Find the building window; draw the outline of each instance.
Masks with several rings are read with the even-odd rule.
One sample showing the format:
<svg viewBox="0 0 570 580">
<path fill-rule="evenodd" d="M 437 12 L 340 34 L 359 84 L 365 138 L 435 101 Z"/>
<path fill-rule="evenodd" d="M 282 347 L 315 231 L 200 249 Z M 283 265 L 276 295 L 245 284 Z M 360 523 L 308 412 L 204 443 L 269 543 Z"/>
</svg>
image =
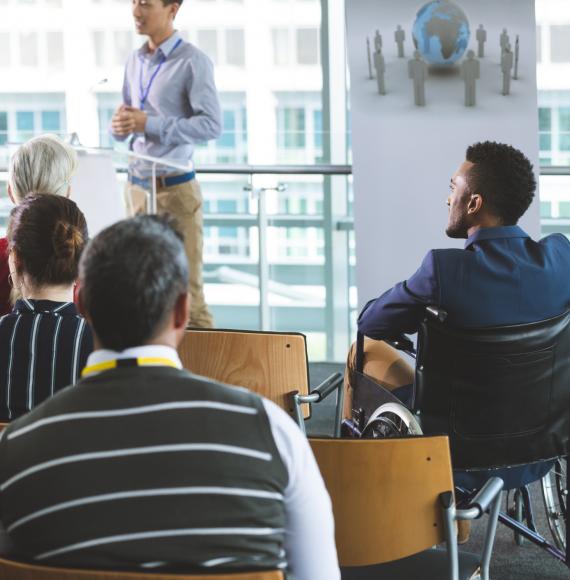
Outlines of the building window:
<svg viewBox="0 0 570 580">
<path fill-rule="evenodd" d="M 64 41 L 62 32 L 58 31 L 49 31 L 46 33 L 47 55 L 47 62 L 48 66 L 56 68 L 62 68 L 64 64 Z"/>
<path fill-rule="evenodd" d="M 285 28 L 277 28 L 272 30 L 273 59 L 276 66 L 285 66 L 289 65 L 289 57 L 290 53 L 289 44 L 289 30 Z"/>
<path fill-rule="evenodd" d="M 30 111 L 18 111 L 16 114 L 17 141 L 22 142 L 26 141 L 34 136 L 34 113 Z"/>
<path fill-rule="evenodd" d="M 0 46 L 2 46 L 2 50 L 0 52 L 0 67 L 9 67 L 11 63 L 10 42 L 10 34 L 6 31 L 2 31 L 0 34 Z"/>
<path fill-rule="evenodd" d="M 551 62 L 556 63 L 570 63 L 570 25 L 554 25 L 550 27 L 551 45 Z"/>
<path fill-rule="evenodd" d="M 20 61 L 23 66 L 38 67 L 38 36 L 36 32 L 31 32 L 29 33 L 20 33 Z"/>
<path fill-rule="evenodd" d="M 8 116 L 6 112 L 0 112 L 0 145 L 5 145 L 8 140 Z"/>
<path fill-rule="evenodd" d="M 203 51 L 210 57 L 214 64 L 218 64 L 218 36 L 216 30 L 207 29 L 203 29 L 197 31 L 197 43 L 199 48 Z"/>
<path fill-rule="evenodd" d="M 61 119 L 59 111 L 42 111 L 41 116 L 42 131 L 47 132 L 52 132 L 57 133 L 61 131 Z"/>
<path fill-rule="evenodd" d="M 226 65 L 242 67 L 245 66 L 245 44 L 244 29 L 228 29 L 226 32 Z"/>
<path fill-rule="evenodd" d="M 559 110 L 559 149 L 562 151 L 570 151 L 570 107 L 561 107 Z"/>
<path fill-rule="evenodd" d="M 306 140 L 305 131 L 305 112 L 304 108 L 295 108 L 285 107 L 278 110 L 278 147 L 286 149 L 301 149 L 305 147 Z"/>
<path fill-rule="evenodd" d="M 539 131 L 540 151 L 550 152 L 552 148 L 552 110 L 549 108 L 539 108 Z"/>
<path fill-rule="evenodd" d="M 314 28 L 307 28 L 305 29 L 297 29 L 296 35 L 297 63 L 301 65 L 319 65 L 319 36 L 318 29 Z"/>
</svg>

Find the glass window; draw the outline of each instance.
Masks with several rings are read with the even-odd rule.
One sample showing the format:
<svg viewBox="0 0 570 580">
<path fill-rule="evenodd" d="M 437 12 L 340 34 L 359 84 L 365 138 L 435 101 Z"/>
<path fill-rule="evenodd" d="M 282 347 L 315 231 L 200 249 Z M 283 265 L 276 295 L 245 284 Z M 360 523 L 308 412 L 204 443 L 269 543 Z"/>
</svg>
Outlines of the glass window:
<svg viewBox="0 0 570 580">
<path fill-rule="evenodd" d="M 235 200 L 222 199 L 217 201 L 218 212 L 223 213 L 230 214 L 237 213 L 237 201 Z"/>
<path fill-rule="evenodd" d="M 554 25 L 550 27 L 551 45 L 551 61 L 554 63 L 570 63 L 570 25 Z"/>
<path fill-rule="evenodd" d="M 92 32 L 95 59 L 95 63 L 97 67 L 101 67 L 105 66 L 106 62 L 105 53 L 105 32 L 103 31 L 97 30 Z"/>
<path fill-rule="evenodd" d="M 114 39 L 115 51 L 114 49 L 115 64 L 119 66 L 124 66 L 133 48 L 132 35 L 131 31 L 127 30 L 122 30 L 120 31 L 114 31 L 113 35 Z"/>
<path fill-rule="evenodd" d="M 57 133 L 61 131 L 61 126 L 60 113 L 57 111 L 42 111 L 41 115 L 42 125 L 42 131 L 49 132 L 53 132 Z"/>
<path fill-rule="evenodd" d="M 570 151 L 570 107 L 561 107 L 558 112 L 559 116 L 559 147 L 561 151 Z"/>
<path fill-rule="evenodd" d="M 8 139 L 8 116 L 6 112 L 0 112 L 0 145 L 6 144 Z"/>
<path fill-rule="evenodd" d="M 549 108 L 539 108 L 539 128 L 540 134 L 539 138 L 541 151 L 550 151 L 552 147 L 552 137 L 551 133 L 552 127 L 552 110 Z"/>
<path fill-rule="evenodd" d="M 27 111 L 18 111 L 16 115 L 17 141 L 22 142 L 26 141 L 34 136 L 34 113 Z"/>
<path fill-rule="evenodd" d="M 315 148 L 322 150 L 323 146 L 323 123 L 322 110 L 315 110 L 313 114 L 314 122 L 314 140 Z"/>
<path fill-rule="evenodd" d="M 319 38 L 318 29 L 314 28 L 308 28 L 306 29 L 298 29 L 296 33 L 297 59 L 297 63 L 301 65 L 317 65 L 319 62 Z"/>
<path fill-rule="evenodd" d="M 226 32 L 226 63 L 229 65 L 243 67 L 245 64 L 245 44 L 244 29 L 228 29 Z"/>
<path fill-rule="evenodd" d="M 23 66 L 27 66 L 34 67 L 38 66 L 38 36 L 36 32 L 30 32 L 28 33 L 20 33 L 20 61 Z"/>
<path fill-rule="evenodd" d="M 223 113 L 223 131 L 222 135 L 218 140 L 218 145 L 221 147 L 230 148 L 234 148 L 236 145 L 236 115 L 235 111 L 225 110 Z"/>
<path fill-rule="evenodd" d="M 289 30 L 285 28 L 272 29 L 273 59 L 275 66 L 285 66 L 289 64 L 290 49 L 289 48 Z"/>
<path fill-rule="evenodd" d="M 287 108 L 289 107 L 278 110 L 279 124 L 278 146 L 287 149 L 304 148 L 306 143 L 305 126 L 305 110 L 302 108 Z"/>
<path fill-rule="evenodd" d="M 11 63 L 10 40 L 10 33 L 6 31 L 0 31 L 0 46 L 3 48 L 0 51 L 0 67 L 9 67 Z"/>
<path fill-rule="evenodd" d="M 203 29 L 197 31 L 197 41 L 198 47 L 206 53 L 212 60 L 216 65 L 218 62 L 218 39 L 217 30 Z"/>
<path fill-rule="evenodd" d="M 548 201 L 541 201 L 540 204 L 540 217 L 543 218 L 550 218 L 552 215 L 552 203 Z"/>
<path fill-rule="evenodd" d="M 48 66 L 60 68 L 64 66 L 64 46 L 63 33 L 60 31 L 49 31 L 46 33 L 47 53 L 47 60 Z"/>
<path fill-rule="evenodd" d="M 559 217 L 562 218 L 570 218 L 570 202 L 568 201 L 561 201 L 559 204 Z"/>
</svg>

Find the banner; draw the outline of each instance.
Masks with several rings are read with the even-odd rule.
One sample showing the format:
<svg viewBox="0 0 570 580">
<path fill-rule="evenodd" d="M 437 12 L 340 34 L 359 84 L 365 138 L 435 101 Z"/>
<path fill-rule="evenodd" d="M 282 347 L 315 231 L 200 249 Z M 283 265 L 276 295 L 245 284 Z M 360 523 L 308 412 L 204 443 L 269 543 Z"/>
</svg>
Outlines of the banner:
<svg viewBox="0 0 570 580">
<path fill-rule="evenodd" d="M 536 32 L 534 0 L 438 0 L 426 2 L 415 0 L 348 0 L 346 4 L 350 74 L 356 247 L 359 306 L 415 272 L 427 252 L 432 248 L 463 247 L 463 240 L 450 240 L 445 234 L 448 212 L 446 205 L 450 179 L 465 157 L 466 148 L 472 143 L 489 140 L 507 143 L 523 151 L 535 166 L 538 182 L 538 124 L 536 74 Z M 533 238 L 539 236 L 539 204 L 538 197 L 519 223 Z"/>
</svg>

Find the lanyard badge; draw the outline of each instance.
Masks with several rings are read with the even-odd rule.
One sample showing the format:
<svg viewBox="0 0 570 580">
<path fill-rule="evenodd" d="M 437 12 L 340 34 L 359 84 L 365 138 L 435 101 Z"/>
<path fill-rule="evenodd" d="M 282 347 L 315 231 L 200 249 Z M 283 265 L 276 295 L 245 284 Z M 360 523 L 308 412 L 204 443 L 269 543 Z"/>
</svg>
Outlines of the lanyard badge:
<svg viewBox="0 0 570 580">
<path fill-rule="evenodd" d="M 143 58 L 139 56 L 140 62 L 139 87 L 139 93 L 140 109 L 143 110 L 152 86 L 163 65 L 167 59 L 176 49 L 182 42 L 182 37 L 176 43 L 168 55 L 163 55 L 156 69 L 150 78 L 146 86 L 143 85 L 143 70 L 144 66 Z"/>
</svg>

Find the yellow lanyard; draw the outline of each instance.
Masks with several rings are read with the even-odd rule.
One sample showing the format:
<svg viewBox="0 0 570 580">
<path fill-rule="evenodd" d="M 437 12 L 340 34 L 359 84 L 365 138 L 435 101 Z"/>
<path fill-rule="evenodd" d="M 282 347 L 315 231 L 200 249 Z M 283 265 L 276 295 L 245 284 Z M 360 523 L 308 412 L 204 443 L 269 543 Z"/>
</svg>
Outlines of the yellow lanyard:
<svg viewBox="0 0 570 580">
<path fill-rule="evenodd" d="M 131 358 L 111 360 L 92 365 L 84 368 L 81 374 L 82 378 L 94 373 L 98 373 L 117 368 L 122 367 L 149 366 L 166 366 L 175 368 L 179 368 L 179 365 L 170 359 L 161 357 L 140 357 L 136 358 Z"/>
</svg>

